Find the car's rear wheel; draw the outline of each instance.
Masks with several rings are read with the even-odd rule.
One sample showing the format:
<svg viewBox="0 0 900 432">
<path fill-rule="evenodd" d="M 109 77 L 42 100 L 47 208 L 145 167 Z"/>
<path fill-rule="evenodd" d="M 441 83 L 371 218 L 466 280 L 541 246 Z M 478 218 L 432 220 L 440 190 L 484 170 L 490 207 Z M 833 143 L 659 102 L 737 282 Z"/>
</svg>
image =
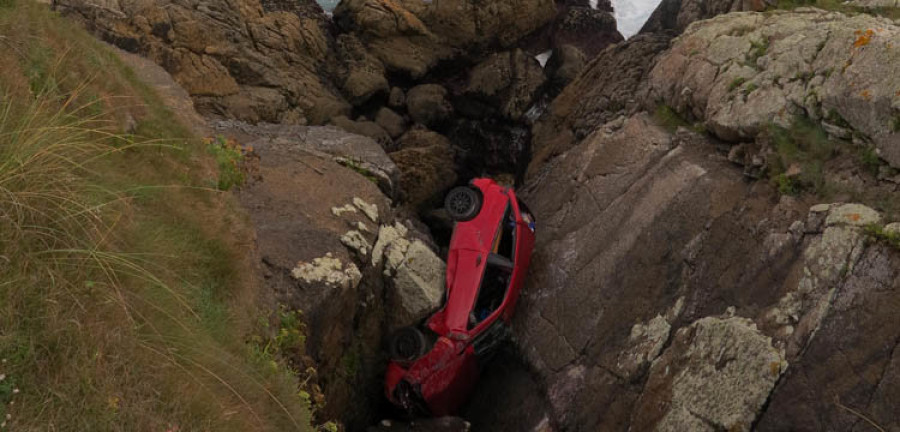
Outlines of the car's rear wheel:
<svg viewBox="0 0 900 432">
<path fill-rule="evenodd" d="M 426 337 L 421 331 L 413 327 L 407 327 L 399 330 L 392 335 L 389 340 L 388 348 L 391 359 L 402 362 L 410 362 L 424 355 L 428 345 Z"/>
<path fill-rule="evenodd" d="M 461 186 L 453 189 L 448 193 L 445 199 L 445 208 L 449 214 L 454 220 L 461 221 L 465 221 L 473 219 L 477 215 L 481 208 L 482 204 L 482 198 L 479 192 L 469 187 Z"/>
</svg>

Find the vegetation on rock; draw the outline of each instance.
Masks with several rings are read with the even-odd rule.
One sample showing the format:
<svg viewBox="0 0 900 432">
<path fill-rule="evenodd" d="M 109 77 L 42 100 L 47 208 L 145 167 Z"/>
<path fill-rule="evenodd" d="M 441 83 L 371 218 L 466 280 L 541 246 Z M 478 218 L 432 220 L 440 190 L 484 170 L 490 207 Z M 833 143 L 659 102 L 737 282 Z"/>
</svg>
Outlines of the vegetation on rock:
<svg viewBox="0 0 900 432">
<path fill-rule="evenodd" d="M 5 1 L 0 9 L 0 84 L 0 338 L 0 356 L 3 360 L 0 393 L 9 427 L 18 430 L 301 430 L 309 428 L 309 411 L 297 394 L 296 376 L 283 366 L 271 368 L 255 359 L 244 339 L 254 328 L 258 302 L 250 265 L 244 250 L 253 243 L 232 198 L 207 186 L 222 179 L 202 141 L 192 136 L 149 87 L 140 83 L 113 53 L 79 28 L 35 3 Z"/>
</svg>

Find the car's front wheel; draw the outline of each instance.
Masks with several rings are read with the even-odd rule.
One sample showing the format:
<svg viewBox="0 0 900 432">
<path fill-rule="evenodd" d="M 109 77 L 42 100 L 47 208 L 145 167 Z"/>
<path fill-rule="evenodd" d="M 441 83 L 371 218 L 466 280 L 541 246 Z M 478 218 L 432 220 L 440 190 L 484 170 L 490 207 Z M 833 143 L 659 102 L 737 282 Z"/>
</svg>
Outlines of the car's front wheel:
<svg viewBox="0 0 900 432">
<path fill-rule="evenodd" d="M 461 221 L 465 221 L 473 219 L 477 215 L 481 208 L 482 204 L 482 198 L 479 192 L 470 187 L 461 186 L 453 189 L 448 193 L 445 199 L 445 208 L 449 214 L 454 220 Z"/>
<path fill-rule="evenodd" d="M 425 354 L 428 345 L 426 337 L 421 331 L 413 327 L 406 327 L 395 332 L 390 338 L 388 344 L 388 349 L 391 359 L 400 362 L 410 362 L 420 357 Z"/>
</svg>

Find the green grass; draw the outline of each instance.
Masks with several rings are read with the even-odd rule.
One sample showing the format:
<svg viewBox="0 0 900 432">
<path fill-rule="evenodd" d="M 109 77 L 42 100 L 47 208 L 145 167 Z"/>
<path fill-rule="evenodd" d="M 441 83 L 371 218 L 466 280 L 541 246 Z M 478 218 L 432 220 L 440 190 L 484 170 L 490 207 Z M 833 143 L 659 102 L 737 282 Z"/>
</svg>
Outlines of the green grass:
<svg viewBox="0 0 900 432">
<path fill-rule="evenodd" d="M 784 128 L 774 125 L 769 127 L 769 133 L 776 155 L 769 160 L 769 177 L 782 194 L 796 195 L 802 191 L 809 191 L 815 193 L 822 190 L 825 185 L 825 181 L 823 169 L 825 163 L 837 154 L 837 143 L 829 138 L 824 130 L 817 124 L 806 118 L 798 118 L 790 128 Z M 790 172 L 792 167 L 798 167 L 800 172 L 795 175 Z"/>
<path fill-rule="evenodd" d="M 746 78 L 742 77 L 736 77 L 729 83 L 728 88 L 728 92 L 732 92 L 733 91 L 744 84 L 746 82 Z"/>
<path fill-rule="evenodd" d="M 680 127 L 684 127 L 701 134 L 706 134 L 706 129 L 702 123 L 696 123 L 692 124 L 683 117 L 677 113 L 674 109 L 667 105 L 662 104 L 657 107 L 654 113 L 654 118 L 657 123 L 669 132 L 674 133 Z"/>
<path fill-rule="evenodd" d="M 751 48 L 746 57 L 746 61 L 751 67 L 756 67 L 756 63 L 758 59 L 766 54 L 769 46 L 769 39 L 762 39 L 755 41 L 751 41 Z"/>
<path fill-rule="evenodd" d="M 111 52 L 79 28 L 37 4 L 0 0 L 0 101 L 5 102 L 0 109 L 0 360 L 0 402 L 10 430 L 112 431 L 218 430 L 309 430 L 309 406 L 298 394 L 298 376 L 277 354 L 263 364 L 246 341 L 261 330 L 254 324 L 264 306 L 259 301 L 246 248 L 252 247 L 252 237 L 233 197 L 208 186 L 212 181 L 219 186 L 223 172 L 204 141 L 190 135 L 148 86 L 143 85 Z M 289 345 L 303 338 L 298 324 L 296 333 L 269 335 Z M 128 117 L 136 119 L 136 128 L 124 134 Z"/>
<path fill-rule="evenodd" d="M 214 139 L 209 141 L 208 150 L 215 158 L 218 168 L 217 188 L 222 191 L 226 191 L 230 190 L 234 187 L 242 185 L 245 181 L 245 175 L 241 168 L 241 163 L 243 159 L 243 153 L 241 147 L 237 144 L 228 140 L 221 136 L 218 136 Z"/>
<path fill-rule="evenodd" d="M 885 244 L 898 250 L 900 250 L 900 233 L 885 231 L 883 226 L 875 224 L 866 227 L 865 230 L 866 234 L 871 238 L 877 241 Z"/>
</svg>

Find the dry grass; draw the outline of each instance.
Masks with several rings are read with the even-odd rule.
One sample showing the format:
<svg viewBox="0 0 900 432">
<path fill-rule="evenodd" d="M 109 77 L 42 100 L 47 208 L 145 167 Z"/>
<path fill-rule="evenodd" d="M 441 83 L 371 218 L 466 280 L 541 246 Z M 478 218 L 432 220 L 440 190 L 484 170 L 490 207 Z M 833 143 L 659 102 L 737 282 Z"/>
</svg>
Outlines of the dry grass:
<svg viewBox="0 0 900 432">
<path fill-rule="evenodd" d="M 253 357 L 244 341 L 258 317 L 256 291 L 245 254 L 251 239 L 231 197 L 215 190 L 215 166 L 201 141 L 192 137 L 162 105 L 112 54 L 80 29 L 34 3 L 0 3 L 0 158 L 0 357 L 6 361 L 0 367 L 0 415 L 11 414 L 11 430 L 131 431 L 204 430 L 309 430 L 309 409 L 297 394 L 296 379 L 287 369 Z"/>
</svg>

